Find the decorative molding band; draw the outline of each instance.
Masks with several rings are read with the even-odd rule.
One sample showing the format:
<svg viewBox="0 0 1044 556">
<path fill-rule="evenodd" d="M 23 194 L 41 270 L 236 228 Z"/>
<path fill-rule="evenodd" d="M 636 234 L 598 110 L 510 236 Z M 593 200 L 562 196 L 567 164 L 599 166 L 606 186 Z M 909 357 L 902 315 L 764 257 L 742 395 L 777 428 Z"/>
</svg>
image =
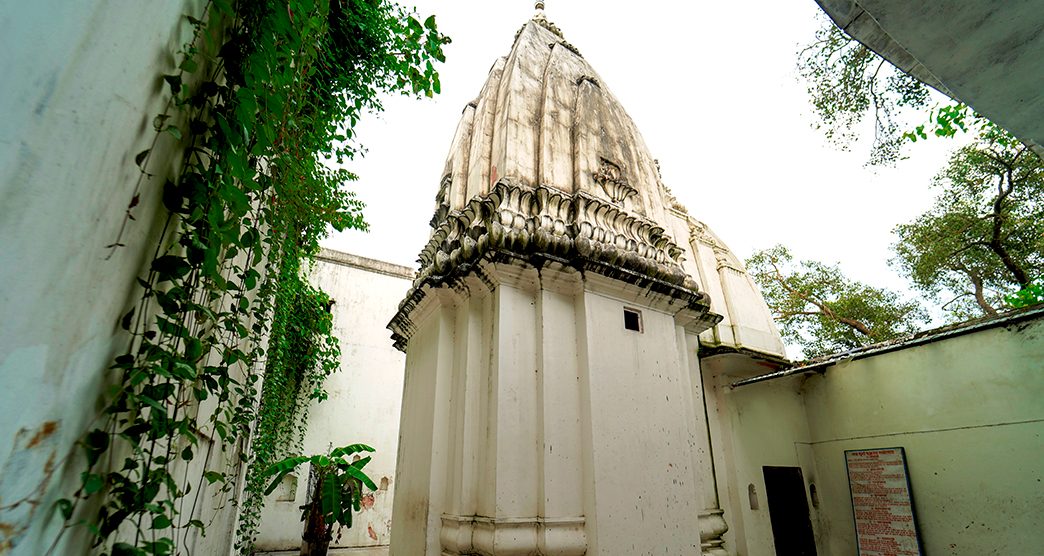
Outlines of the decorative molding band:
<svg viewBox="0 0 1044 556">
<path fill-rule="evenodd" d="M 445 275 L 455 266 L 473 260 L 491 249 L 506 249 L 520 254 L 541 253 L 567 257 L 575 251 L 610 264 L 615 264 L 675 283 L 682 283 L 686 276 L 680 266 L 682 249 L 655 223 L 584 193 L 572 195 L 546 187 L 530 188 L 501 178 L 487 197 L 473 199 L 461 210 L 451 212 L 443 201 L 438 204 L 431 237 L 419 255 L 418 283 L 430 274 Z"/>
<path fill-rule="evenodd" d="M 444 203 L 439 203 L 431 237 L 417 259 L 420 265 L 412 288 L 389 325 L 396 348 L 404 351 L 414 328 L 409 316 L 424 296 L 424 287 L 458 286 L 461 278 L 474 271 L 485 283 L 493 283 L 481 270 L 482 263 L 501 261 L 530 264 L 538 268 L 549 261 L 618 279 L 676 297 L 703 314 L 709 312 L 709 299 L 681 267 L 682 249 L 656 224 L 617 206 L 583 193 L 570 194 L 546 187 L 532 188 L 501 178 L 487 196 L 473 199 L 460 210 L 450 211 Z M 719 320 L 710 315 L 711 326 Z"/>
<path fill-rule="evenodd" d="M 716 556 L 729 556 L 728 551 L 724 547 L 724 541 L 722 537 L 729 527 L 723 516 L 723 510 L 717 509 L 709 509 L 699 514 L 698 519 L 701 543 L 701 551 L 703 555 Z"/>
<path fill-rule="evenodd" d="M 587 546 L 584 517 L 552 518 L 535 517 L 527 518 L 492 518 L 481 516 L 460 516 L 443 514 L 440 541 L 443 555 L 451 556 L 464 555 L 499 556 L 528 556 L 534 554 L 554 554 L 558 556 L 584 556 Z"/>
</svg>

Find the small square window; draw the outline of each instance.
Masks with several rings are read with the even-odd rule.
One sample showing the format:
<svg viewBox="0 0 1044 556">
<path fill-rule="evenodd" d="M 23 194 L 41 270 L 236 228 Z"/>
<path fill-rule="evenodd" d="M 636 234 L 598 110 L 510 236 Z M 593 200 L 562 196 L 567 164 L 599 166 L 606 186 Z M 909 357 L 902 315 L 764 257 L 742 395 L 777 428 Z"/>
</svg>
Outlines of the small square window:
<svg viewBox="0 0 1044 556">
<path fill-rule="evenodd" d="M 640 311 L 624 308 L 624 323 L 625 329 L 638 332 L 642 332 L 641 313 Z"/>
</svg>

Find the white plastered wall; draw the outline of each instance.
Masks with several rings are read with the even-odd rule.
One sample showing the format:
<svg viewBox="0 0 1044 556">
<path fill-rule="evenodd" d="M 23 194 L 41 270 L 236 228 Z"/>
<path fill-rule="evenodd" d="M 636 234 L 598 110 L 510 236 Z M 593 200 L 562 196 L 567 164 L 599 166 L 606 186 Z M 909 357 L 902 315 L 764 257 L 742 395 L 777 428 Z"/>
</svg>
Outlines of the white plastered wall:
<svg viewBox="0 0 1044 556">
<path fill-rule="evenodd" d="M 126 348 L 128 337 L 119 331 L 118 320 L 136 301 L 134 281 L 151 255 L 165 214 L 159 203 L 162 185 L 180 158 L 180 147 L 165 133 L 153 147 L 146 180 L 135 167 L 134 155 L 151 146 L 156 133 L 150 122 L 165 109 L 169 93 L 161 76 L 176 72 L 176 53 L 193 32 L 184 14 L 200 15 L 205 2 L 196 0 L 155 3 L 131 2 L 65 2 L 45 0 L 10 3 L 0 14 L 0 165 L 0 351 L 0 407 L 7 409 L 0 419 L 0 507 L 0 554 L 44 554 L 61 525 L 52 510 L 54 501 L 77 489 L 82 462 L 74 443 L 97 415 L 97 404 L 113 357 Z M 205 538 L 192 540 L 186 547 L 200 554 L 228 551 L 232 505 L 226 504 Z M 67 533 L 55 553 L 76 554 L 88 550 L 81 528 Z M 141 178 L 139 202 L 123 236 L 118 233 Z M 204 496 L 198 509 L 222 504 L 222 500 Z M 106 246 L 118 240 L 126 245 L 110 253 Z"/>
<path fill-rule="evenodd" d="M 385 327 L 411 284 L 412 269 L 324 249 L 309 273 L 310 282 L 328 293 L 333 299 L 334 334 L 339 339 L 341 350 L 341 368 L 327 379 L 324 386 L 329 396 L 327 400 L 310 404 L 303 454 L 327 453 L 330 449 L 356 443 L 368 444 L 376 449 L 365 470 L 379 487 L 377 491 L 364 496 L 362 510 L 354 515 L 353 527 L 337 534 L 331 547 L 381 547 L 389 544 L 399 428 L 398 419 L 402 402 L 404 355 L 393 347 L 390 333 Z M 266 499 L 256 545 L 258 550 L 292 550 L 300 546 L 303 527 L 300 508 L 306 501 L 308 470 L 306 465 Z"/>
<path fill-rule="evenodd" d="M 587 377 L 590 404 L 592 469 L 589 478 L 588 520 L 594 521 L 594 534 L 589 537 L 590 554 L 639 554 L 643 553 L 698 554 L 700 543 L 697 515 L 704 510 L 701 483 L 709 477 L 700 477 L 696 449 L 698 433 L 687 360 L 679 360 L 685 350 L 684 335 L 678 336 L 673 316 L 643 306 L 639 300 L 625 302 L 587 290 L 582 300 L 587 336 Z M 626 306 L 641 310 L 643 332 L 637 333 L 623 329 L 623 310 Z"/>
<path fill-rule="evenodd" d="M 701 517 L 716 502 L 703 489 L 714 489 L 707 456 L 701 390 L 690 382 L 699 365 L 688 353 L 699 340 L 674 319 L 681 306 L 613 280 L 562 269 L 524 269 L 498 264 L 487 271 L 497 283 L 492 287 L 472 277 L 456 287 L 429 290 L 412 315 L 416 328 L 409 343 L 392 548 L 393 555 L 484 554 L 636 554 L 654 547 L 666 555 L 699 553 Z M 625 329 L 624 308 L 641 311 L 642 332 Z"/>
<path fill-rule="evenodd" d="M 771 556 L 775 555 L 762 466 L 801 467 L 805 482 L 816 479 L 816 470 L 807 448 L 809 429 L 800 387 L 802 376 L 760 383 L 733 390 L 728 387 L 731 382 L 758 373 L 772 370 L 752 363 L 749 357 L 739 354 L 725 354 L 702 359 L 701 365 L 707 390 L 707 407 L 712 436 L 713 452 L 721 501 L 729 527 L 725 537 L 727 548 L 738 556 Z M 816 509 L 809 503 L 814 531 L 818 532 L 815 519 Z"/>
<path fill-rule="evenodd" d="M 849 554 L 855 551 L 855 534 L 843 450 L 903 446 L 906 454 L 917 521 L 926 553 L 965 556 L 984 554 L 1037 554 L 1044 545 L 1041 511 L 1044 506 L 1044 321 L 1038 321 L 983 331 L 830 367 L 824 376 L 813 376 L 805 385 L 811 441 L 820 475 L 821 524 L 828 533 L 829 554 Z"/>
<path fill-rule="evenodd" d="M 738 354 L 720 355 L 702 360 L 719 482 L 730 530 L 725 539 L 738 556 L 770 556 L 774 554 L 762 466 L 800 466 L 806 485 L 806 496 L 820 556 L 855 554 L 855 533 L 844 450 L 905 447 L 917 521 L 926 553 L 965 556 L 984 554 L 1035 554 L 1044 543 L 1044 530 L 1040 526 L 1040 510 L 1044 497 L 1044 325 L 1039 316 L 1036 321 L 971 333 L 830 366 L 824 374 L 798 375 L 732 388 L 728 384 L 760 372 L 750 359 Z M 754 485 L 760 509 L 751 510 L 747 487 Z M 815 483 L 820 507 L 814 507 L 807 487 Z"/>
</svg>

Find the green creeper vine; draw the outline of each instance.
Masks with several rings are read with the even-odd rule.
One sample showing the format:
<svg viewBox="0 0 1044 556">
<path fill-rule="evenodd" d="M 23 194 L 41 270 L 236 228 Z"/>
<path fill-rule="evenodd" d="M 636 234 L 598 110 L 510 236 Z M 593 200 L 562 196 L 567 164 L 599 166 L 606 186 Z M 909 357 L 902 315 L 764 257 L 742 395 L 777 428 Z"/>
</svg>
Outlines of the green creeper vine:
<svg viewBox="0 0 1044 556">
<path fill-rule="evenodd" d="M 302 279 L 299 267 L 282 268 L 283 276 L 293 287 L 281 287 L 276 293 L 276 306 L 273 318 L 266 368 L 256 432 L 251 442 L 250 465 L 247 471 L 245 495 L 241 503 L 236 548 L 248 555 L 257 531 L 264 502 L 264 471 L 275 462 L 301 450 L 308 404 L 312 399 L 325 400 L 326 394 L 322 387 L 323 380 L 338 368 L 340 351 L 332 334 L 331 300 L 325 293 L 311 286 Z"/>
<path fill-rule="evenodd" d="M 306 283 L 301 271 L 328 229 L 364 228 L 360 204 L 342 185 L 355 177 L 325 161 L 345 162 L 357 153 L 352 130 L 363 112 L 380 110 L 379 92 L 430 96 L 440 90 L 433 63 L 444 60 L 442 46 L 449 40 L 439 33 L 432 17 L 422 22 L 387 0 L 213 0 L 202 15 L 186 16 L 197 32 L 181 53 L 178 73 L 163 76 L 172 97 L 169 110 L 152 120 L 158 135 L 176 140 L 184 151 L 173 178 L 162 185 L 162 202 L 168 213 L 140 290 L 139 302 L 119 322 L 132 338 L 125 352 L 115 358 L 100 416 L 80 441 L 85 457 L 78 490 L 55 505 L 66 523 L 49 552 L 56 553 L 66 531 L 81 525 L 89 532 L 93 552 L 117 555 L 184 554 L 191 535 L 203 533 L 210 517 L 201 513 L 203 495 L 234 499 L 237 479 L 247 465 L 245 502 L 241 510 L 238 548 L 247 553 L 255 535 L 263 488 L 257 471 L 301 442 L 303 413 L 310 399 L 323 399 L 322 381 L 338 364 L 339 352 L 331 331 L 328 296 Z M 151 149 L 134 157 L 148 187 Z M 129 221 L 140 196 L 136 192 L 127 209 Z M 110 248 L 123 246 L 118 237 Z"/>
</svg>

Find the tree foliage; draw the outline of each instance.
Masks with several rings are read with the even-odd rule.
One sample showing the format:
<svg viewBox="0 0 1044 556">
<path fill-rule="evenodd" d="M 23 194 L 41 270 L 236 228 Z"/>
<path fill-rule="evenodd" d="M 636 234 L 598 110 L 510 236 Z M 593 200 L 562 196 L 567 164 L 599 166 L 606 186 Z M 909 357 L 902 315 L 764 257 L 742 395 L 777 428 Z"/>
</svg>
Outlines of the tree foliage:
<svg viewBox="0 0 1044 556">
<path fill-rule="evenodd" d="M 334 525 L 349 529 L 353 523 L 353 512 L 360 512 L 363 489 L 377 490 L 377 486 L 363 469 L 373 458 L 356 456 L 350 462 L 347 457 L 363 452 L 374 452 L 373 448 L 364 444 L 355 444 L 332 450 L 329 455 L 291 456 L 276 463 L 262 472 L 262 477 L 271 481 L 264 494 L 271 494 L 285 477 L 303 464 L 308 464 L 311 470 L 308 502 L 302 506 L 301 521 L 305 523 L 303 537 L 302 555 L 313 556 L 325 556 L 332 537 Z"/>
<path fill-rule="evenodd" d="M 926 317 L 924 310 L 915 302 L 905 301 L 896 293 L 886 289 L 872 287 L 845 277 L 838 267 L 814 261 L 796 262 L 785 246 L 777 245 L 771 248 L 755 252 L 746 262 L 749 273 L 759 285 L 785 340 L 802 346 L 805 356 L 812 357 L 852 349 L 912 333 Z"/>
<path fill-rule="evenodd" d="M 1005 305 L 1005 297 L 1030 286 L 1034 280 L 1044 275 L 1044 166 L 1039 158 L 1024 145 L 1003 133 L 990 131 L 982 134 L 977 142 L 960 149 L 952 156 L 947 166 L 936 178 L 933 185 L 940 190 L 932 208 L 912 222 L 898 226 L 895 230 L 898 240 L 893 246 L 896 256 L 892 262 L 912 279 L 917 288 L 943 303 L 943 307 L 959 320 L 981 314 L 994 314 Z"/>
<path fill-rule="evenodd" d="M 1005 301 L 1013 308 L 1021 308 L 1044 303 L 1044 282 L 1036 282 L 1012 294 L 1005 297 Z"/>
<path fill-rule="evenodd" d="M 871 165 L 892 163 L 899 158 L 903 138 L 903 130 L 897 118 L 902 108 L 921 109 L 928 107 L 931 95 L 929 90 L 923 83 L 900 70 L 862 44 L 854 40 L 827 19 L 817 32 L 814 41 L 799 52 L 798 69 L 805 81 L 813 108 L 819 120 L 817 125 L 835 145 L 846 149 L 859 137 L 860 125 L 868 115 L 873 115 L 874 139 L 870 161 Z"/>
<path fill-rule="evenodd" d="M 845 147 L 858 136 L 858 125 L 868 113 L 874 115 L 875 137 L 870 163 L 889 163 L 899 159 L 902 142 L 975 133 L 974 143 L 957 151 L 934 182 L 942 190 L 931 209 L 912 222 L 897 227 L 894 264 L 901 268 L 921 291 L 942 302 L 945 309 L 956 319 L 995 313 L 1006 304 L 1025 304 L 1037 298 L 1032 281 L 1041 278 L 1041 160 L 1015 137 L 961 102 L 940 104 L 929 110 L 927 121 L 902 133 L 896 116 L 903 108 L 926 109 L 932 95 L 926 86 L 896 68 L 827 20 L 812 43 L 800 52 L 799 70 L 806 80 L 813 107 L 828 138 Z"/>
</svg>

